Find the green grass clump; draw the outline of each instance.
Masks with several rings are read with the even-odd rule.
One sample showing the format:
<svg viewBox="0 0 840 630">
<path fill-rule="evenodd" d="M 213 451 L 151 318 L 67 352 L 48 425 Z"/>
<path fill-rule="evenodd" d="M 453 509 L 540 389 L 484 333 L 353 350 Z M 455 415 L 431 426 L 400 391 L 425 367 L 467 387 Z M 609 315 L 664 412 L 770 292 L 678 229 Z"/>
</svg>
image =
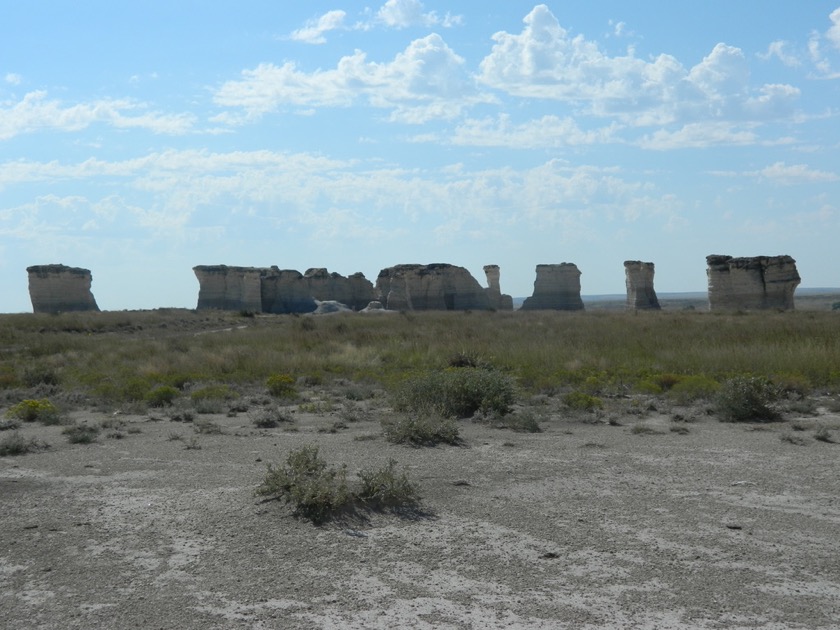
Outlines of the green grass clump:
<svg viewBox="0 0 840 630">
<path fill-rule="evenodd" d="M 297 396 L 297 392 L 295 388 L 295 380 L 290 374 L 272 374 L 266 381 L 266 387 L 270 395 L 280 398 L 293 398 Z"/>
<path fill-rule="evenodd" d="M 325 460 L 320 457 L 318 446 L 306 445 L 298 450 L 290 452 L 285 463 L 277 466 L 270 464 L 265 478 L 255 491 L 257 495 L 281 499 L 293 505 L 295 514 L 309 519 L 316 523 L 322 523 L 350 506 L 351 497 L 346 480 L 346 465 L 337 469 L 329 466 Z"/>
<path fill-rule="evenodd" d="M 76 444 L 89 444 L 95 441 L 100 431 L 99 427 L 87 425 L 74 425 L 64 429 L 63 433 L 67 436 L 68 442 Z"/>
<path fill-rule="evenodd" d="M 592 411 L 603 408 L 603 401 L 598 397 L 579 391 L 573 391 L 565 394 L 562 398 L 563 403 L 569 408 L 576 411 Z"/>
<path fill-rule="evenodd" d="M 358 499 L 366 506 L 377 510 L 416 506 L 420 500 L 419 490 L 416 484 L 410 481 L 405 468 L 399 473 L 396 468 L 398 463 L 391 458 L 385 467 L 378 469 L 368 469 L 360 472 L 361 488 L 357 494 Z"/>
<path fill-rule="evenodd" d="M 398 387 L 393 397 L 394 407 L 400 411 L 411 411 L 423 414 L 436 414 L 448 417 L 462 418 L 469 417 L 476 413 L 504 415 L 508 413 L 515 399 L 515 392 L 513 381 L 507 376 L 498 371 L 479 368 L 464 367 L 429 372 L 407 379 Z"/>
<path fill-rule="evenodd" d="M 773 408 L 773 404 L 779 397 L 779 390 L 767 378 L 739 376 L 725 381 L 717 392 L 716 399 L 716 410 L 722 421 L 733 422 L 759 422 L 774 421 L 780 418 L 779 412 Z"/>
<path fill-rule="evenodd" d="M 26 399 L 13 406 L 8 410 L 6 415 L 11 418 L 17 419 L 26 422 L 31 422 L 38 421 L 46 425 L 56 424 L 60 423 L 60 415 L 58 409 L 48 399 Z"/>
<path fill-rule="evenodd" d="M 149 406 L 154 407 L 164 407 L 172 405 L 174 400 L 179 396 L 180 392 L 177 388 L 166 385 L 162 385 L 154 388 L 146 394 L 145 399 Z"/>
<path fill-rule="evenodd" d="M 393 419 L 383 419 L 381 423 L 386 440 L 398 444 L 408 444 L 420 446 L 432 446 L 439 443 L 456 444 L 460 442 L 458 425 L 454 419 L 438 415 L 415 415 L 411 416 L 404 416 Z"/>
<path fill-rule="evenodd" d="M 14 456 L 21 455 L 38 450 L 41 450 L 48 447 L 46 445 L 33 438 L 28 439 L 23 437 L 18 431 L 14 431 L 4 436 L 0 441 L 0 456 Z"/>
</svg>

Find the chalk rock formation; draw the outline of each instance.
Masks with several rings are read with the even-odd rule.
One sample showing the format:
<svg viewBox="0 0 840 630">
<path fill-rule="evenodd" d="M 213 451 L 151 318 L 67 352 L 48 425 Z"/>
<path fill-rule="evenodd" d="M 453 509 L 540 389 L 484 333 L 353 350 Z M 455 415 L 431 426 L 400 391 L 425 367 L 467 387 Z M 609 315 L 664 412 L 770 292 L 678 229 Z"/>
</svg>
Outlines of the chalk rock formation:
<svg viewBox="0 0 840 630">
<path fill-rule="evenodd" d="M 500 286 L 500 269 L 498 265 L 485 265 L 484 270 L 488 286 L 486 292 L 493 308 L 500 310 L 513 310 L 513 304 L 512 297 L 501 293 Z"/>
<path fill-rule="evenodd" d="M 70 267 L 60 264 L 28 266 L 29 291 L 34 313 L 54 313 L 72 311 L 100 311 L 91 291 L 92 277 L 90 270 L 80 268 Z"/>
<path fill-rule="evenodd" d="M 536 276 L 533 295 L 525 299 L 520 310 L 583 310 L 584 306 L 580 294 L 580 272 L 574 263 L 564 263 L 558 264 L 542 264 L 536 266 Z"/>
<path fill-rule="evenodd" d="M 794 293 L 801 280 L 794 259 L 788 255 L 772 256 L 744 257 L 736 258 L 726 255 L 710 255 L 706 257 L 707 263 L 708 291 L 710 310 L 746 310 L 773 309 L 794 310 Z"/>
<path fill-rule="evenodd" d="M 398 265 L 381 270 L 376 282 L 377 299 L 389 310 L 490 310 L 494 307 L 486 291 L 465 268 L 448 264 L 439 263 L 430 265 L 410 264 Z"/>
<path fill-rule="evenodd" d="M 200 285 L 197 309 L 242 310 L 256 312 L 262 311 L 261 285 L 263 269 L 251 267 L 242 267 L 221 265 L 205 266 L 201 265 L 193 268 Z"/>
<path fill-rule="evenodd" d="M 629 261 L 624 262 L 626 280 L 627 302 L 627 308 L 631 310 L 661 310 L 654 288 L 654 266 L 653 262 Z"/>
<path fill-rule="evenodd" d="M 304 276 L 306 280 L 313 298 L 320 301 L 337 301 L 343 303 L 353 310 L 360 310 L 368 305 L 374 298 L 374 289 L 372 283 L 366 279 L 362 273 L 358 272 L 347 277 L 334 272 L 330 273 L 324 268 L 311 268 L 305 272 Z"/>
<path fill-rule="evenodd" d="M 359 272 L 347 278 L 335 273 L 330 273 L 325 269 L 309 269 L 304 275 L 295 270 L 280 270 L 276 265 L 268 268 L 246 267 L 231 267 L 223 265 L 193 267 L 200 286 L 197 309 L 243 310 L 270 313 L 307 313 L 315 311 L 319 301 L 338 301 L 355 310 L 365 307 L 374 297 L 373 285 Z"/>
</svg>

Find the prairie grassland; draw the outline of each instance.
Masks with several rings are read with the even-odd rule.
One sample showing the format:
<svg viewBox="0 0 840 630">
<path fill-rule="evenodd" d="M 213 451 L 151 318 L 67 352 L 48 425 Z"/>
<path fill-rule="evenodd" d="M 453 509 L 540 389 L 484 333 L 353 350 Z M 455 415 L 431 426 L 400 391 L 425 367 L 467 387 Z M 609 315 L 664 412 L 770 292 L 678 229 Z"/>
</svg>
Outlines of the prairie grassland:
<svg viewBox="0 0 840 630">
<path fill-rule="evenodd" d="M 187 384 L 226 383 L 236 387 L 263 387 L 270 376 L 280 374 L 322 383 L 338 379 L 392 386 L 412 373 L 445 368 L 460 357 L 507 372 L 525 393 L 577 388 L 596 393 L 613 389 L 655 391 L 688 376 L 702 376 L 719 382 L 736 375 L 756 375 L 804 389 L 840 390 L 840 315 L 830 312 L 779 312 L 722 314 L 703 312 L 620 313 L 608 312 L 419 312 L 374 315 L 342 314 L 327 316 L 247 316 L 236 313 L 162 309 L 157 311 L 0 315 L 0 390 L 16 391 L 47 384 L 105 400 L 141 400 L 160 384 L 182 388 Z"/>
</svg>

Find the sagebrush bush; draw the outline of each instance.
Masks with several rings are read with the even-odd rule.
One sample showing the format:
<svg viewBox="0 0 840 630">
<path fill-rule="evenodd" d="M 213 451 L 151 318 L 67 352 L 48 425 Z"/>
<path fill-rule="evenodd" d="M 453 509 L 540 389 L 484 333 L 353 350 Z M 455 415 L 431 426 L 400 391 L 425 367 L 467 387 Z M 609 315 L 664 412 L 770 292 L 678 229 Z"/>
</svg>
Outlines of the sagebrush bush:
<svg viewBox="0 0 840 630">
<path fill-rule="evenodd" d="M 493 415 L 483 417 L 478 420 L 480 423 L 489 425 L 495 428 L 504 429 L 509 429 L 515 432 L 526 433 L 537 433 L 542 432 L 537 416 L 532 412 L 527 410 L 504 416 L 497 416 Z"/>
<path fill-rule="evenodd" d="M 74 425 L 64 429 L 63 432 L 67 436 L 68 442 L 78 444 L 88 444 L 95 441 L 100 431 L 99 427 L 87 425 Z"/>
<path fill-rule="evenodd" d="M 359 500 L 372 509 L 390 509 L 413 506 L 419 503 L 420 497 L 418 486 L 410 481 L 405 468 L 401 472 L 397 472 L 397 462 L 391 458 L 385 467 L 378 469 L 369 469 L 360 471 L 359 476 L 361 483 L 361 487 L 357 494 Z"/>
<path fill-rule="evenodd" d="M 398 444 L 407 444 L 431 446 L 439 443 L 456 444 L 460 442 L 458 425 L 454 419 L 438 415 L 408 415 L 396 418 L 382 419 L 381 423 L 386 440 Z"/>
<path fill-rule="evenodd" d="M 274 428 L 285 423 L 294 423 L 294 418 L 281 407 L 270 407 L 262 408 L 250 413 L 251 423 L 258 428 Z"/>
<path fill-rule="evenodd" d="M 515 390 L 512 379 L 499 371 L 480 368 L 465 367 L 434 371 L 411 377 L 402 383 L 394 393 L 393 402 L 396 409 L 400 411 L 411 411 L 424 414 L 433 413 L 448 417 L 462 418 L 469 417 L 476 413 L 504 415 L 508 413 L 515 400 Z"/>
<path fill-rule="evenodd" d="M 31 422 L 38 421 L 47 425 L 60 423 L 60 415 L 56 406 L 46 399 L 34 400 L 36 399 L 26 399 L 11 407 L 7 412 L 8 417 L 17 419 L 26 422 Z"/>
<path fill-rule="evenodd" d="M 47 448 L 46 445 L 33 438 L 28 439 L 24 437 L 17 431 L 5 435 L 0 441 L 0 456 L 11 456 L 22 455 L 37 450 Z"/>
<path fill-rule="evenodd" d="M 307 518 L 317 524 L 322 523 L 342 513 L 360 508 L 379 510 L 416 506 L 420 501 L 419 489 L 408 477 L 406 470 L 398 471 L 396 461 L 391 458 L 386 466 L 378 469 L 366 469 L 359 472 L 360 488 L 354 492 L 348 487 L 346 464 L 338 468 L 329 466 L 320 456 L 318 446 L 306 445 L 289 453 L 284 464 L 276 466 L 269 464 L 265 478 L 255 491 L 257 495 L 282 500 L 293 506 L 295 515 Z"/>
<path fill-rule="evenodd" d="M 346 465 L 337 469 L 329 466 L 319 455 L 318 446 L 307 445 L 297 450 L 290 452 L 285 463 L 277 466 L 270 464 L 265 478 L 255 491 L 257 495 L 281 499 L 294 506 L 295 513 L 317 523 L 321 523 L 350 506 L 351 497 L 346 480 Z"/>
<path fill-rule="evenodd" d="M 717 413 L 722 421 L 735 422 L 750 422 L 773 421 L 780 419 L 780 413 L 773 408 L 773 404 L 779 397 L 779 390 L 767 378 L 739 376 L 725 381 L 718 391 L 715 400 Z"/>
</svg>

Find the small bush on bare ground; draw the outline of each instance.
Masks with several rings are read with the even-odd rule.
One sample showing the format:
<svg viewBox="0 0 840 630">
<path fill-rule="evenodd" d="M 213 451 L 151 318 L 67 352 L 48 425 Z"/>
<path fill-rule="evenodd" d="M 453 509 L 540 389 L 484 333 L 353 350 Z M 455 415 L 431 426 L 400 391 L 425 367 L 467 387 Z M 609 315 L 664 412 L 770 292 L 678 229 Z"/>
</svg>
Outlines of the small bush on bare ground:
<svg viewBox="0 0 840 630">
<path fill-rule="evenodd" d="M 398 444 L 408 444 L 418 446 L 433 446 L 439 443 L 456 444 L 460 442 L 458 425 L 454 419 L 436 415 L 411 415 L 395 418 L 382 419 L 381 423 L 386 440 Z"/>
<path fill-rule="evenodd" d="M 768 379 L 761 377 L 736 377 L 725 381 L 716 395 L 716 409 L 722 421 L 731 422 L 772 422 L 780 419 L 780 413 L 772 406 L 779 399 L 779 391 Z"/>
<path fill-rule="evenodd" d="M 433 413 L 447 417 L 466 418 L 479 411 L 486 414 L 492 413 L 503 415 L 508 414 L 515 399 L 515 391 L 512 379 L 499 371 L 481 368 L 463 367 L 429 372 L 409 378 L 398 387 L 393 396 L 394 407 L 401 411 L 413 411 L 419 413 Z"/>
<path fill-rule="evenodd" d="M 835 443 L 831 433 L 826 427 L 820 426 L 815 430 L 814 437 L 816 440 L 827 443 Z"/>
<path fill-rule="evenodd" d="M 293 424 L 295 419 L 285 410 L 279 407 L 271 406 L 254 411 L 250 413 L 250 418 L 253 425 L 258 428 L 275 428 L 283 424 Z"/>
<path fill-rule="evenodd" d="M 7 417 L 27 422 L 33 422 L 38 421 L 45 425 L 51 425 L 60 424 L 62 420 L 61 416 L 57 407 L 47 399 L 25 399 L 10 408 L 7 412 Z"/>
<path fill-rule="evenodd" d="M 100 431 L 99 427 L 87 425 L 74 425 L 64 429 L 63 433 L 67 436 L 68 442 L 78 444 L 89 444 L 95 441 Z"/>
<path fill-rule="evenodd" d="M 540 433 L 542 430 L 539 424 L 539 418 L 535 413 L 529 410 L 525 410 L 513 414 L 502 416 L 492 415 L 474 419 L 474 422 L 487 425 L 495 428 L 511 430 L 515 432 L 526 433 Z"/>
<path fill-rule="evenodd" d="M 0 456 L 11 456 L 22 455 L 31 452 L 48 448 L 48 445 L 33 438 L 28 439 L 23 437 L 18 431 L 14 431 L 6 435 L 0 440 Z"/>
<path fill-rule="evenodd" d="M 307 445 L 290 452 L 284 464 L 280 465 L 269 464 L 265 478 L 255 491 L 256 495 L 284 501 L 293 506 L 296 515 L 320 524 L 343 513 L 349 512 L 361 507 L 378 510 L 417 506 L 420 500 L 418 488 L 408 479 L 406 471 L 398 472 L 393 459 L 383 468 L 360 471 L 361 488 L 355 493 L 348 488 L 346 464 L 336 469 L 319 456 L 318 446 Z"/>
</svg>

